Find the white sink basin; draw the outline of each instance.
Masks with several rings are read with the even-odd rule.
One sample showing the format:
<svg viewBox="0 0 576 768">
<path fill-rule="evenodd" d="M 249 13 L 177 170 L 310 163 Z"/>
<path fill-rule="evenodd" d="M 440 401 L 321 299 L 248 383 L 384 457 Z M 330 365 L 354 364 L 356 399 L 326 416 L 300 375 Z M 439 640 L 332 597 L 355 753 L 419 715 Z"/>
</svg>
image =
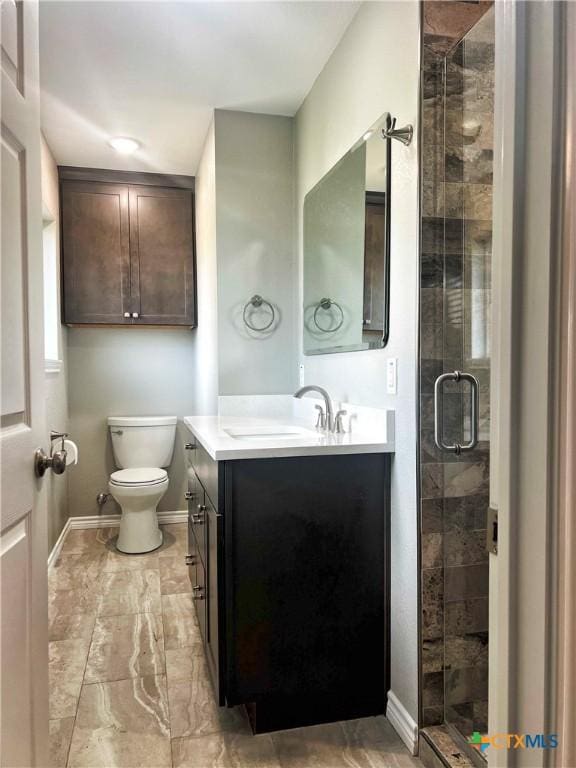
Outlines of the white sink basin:
<svg viewBox="0 0 576 768">
<path fill-rule="evenodd" d="M 290 425 L 267 425 L 249 427 L 225 428 L 224 432 L 234 439 L 259 441 L 268 440 L 285 440 L 289 441 L 294 440 L 302 440 L 303 438 L 318 439 L 318 433 L 302 427 Z"/>
</svg>

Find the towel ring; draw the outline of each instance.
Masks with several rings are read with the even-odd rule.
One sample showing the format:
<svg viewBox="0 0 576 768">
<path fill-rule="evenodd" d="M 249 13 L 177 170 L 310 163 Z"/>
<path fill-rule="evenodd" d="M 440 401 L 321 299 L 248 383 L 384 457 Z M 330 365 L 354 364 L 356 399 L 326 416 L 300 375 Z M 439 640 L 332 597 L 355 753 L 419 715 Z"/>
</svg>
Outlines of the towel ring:
<svg viewBox="0 0 576 768">
<path fill-rule="evenodd" d="M 315 308 L 313 319 L 314 323 L 319 330 L 324 333 L 333 333 L 337 331 L 342 327 L 344 320 L 344 313 L 342 307 L 335 301 L 329 298 L 322 298 Z M 333 306 L 337 308 L 340 314 L 340 320 L 336 326 L 332 328 L 323 328 L 318 322 L 318 313 L 320 309 L 327 311 L 331 309 Z"/>
<path fill-rule="evenodd" d="M 248 328 L 256 332 L 263 332 L 271 328 L 275 320 L 276 315 L 274 307 L 270 302 L 262 298 L 262 296 L 256 294 L 245 304 L 243 312 L 243 321 Z M 247 314 L 250 307 L 259 308 L 264 305 L 270 308 L 271 315 L 271 319 L 266 325 L 259 327 L 253 325 L 249 320 Z"/>
</svg>

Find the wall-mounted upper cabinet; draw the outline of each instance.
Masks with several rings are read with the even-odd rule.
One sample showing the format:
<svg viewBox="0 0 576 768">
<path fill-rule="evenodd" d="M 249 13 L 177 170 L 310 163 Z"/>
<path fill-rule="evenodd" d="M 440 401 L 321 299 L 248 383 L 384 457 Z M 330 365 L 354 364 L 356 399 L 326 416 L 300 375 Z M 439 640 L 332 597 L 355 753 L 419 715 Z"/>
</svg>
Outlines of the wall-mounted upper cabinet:
<svg viewBox="0 0 576 768">
<path fill-rule="evenodd" d="M 66 324 L 196 326 L 196 300 L 194 234 L 194 180 L 190 177 L 169 177 L 153 174 L 106 171 L 66 167 L 60 168 L 62 229 L 63 319 Z"/>
</svg>

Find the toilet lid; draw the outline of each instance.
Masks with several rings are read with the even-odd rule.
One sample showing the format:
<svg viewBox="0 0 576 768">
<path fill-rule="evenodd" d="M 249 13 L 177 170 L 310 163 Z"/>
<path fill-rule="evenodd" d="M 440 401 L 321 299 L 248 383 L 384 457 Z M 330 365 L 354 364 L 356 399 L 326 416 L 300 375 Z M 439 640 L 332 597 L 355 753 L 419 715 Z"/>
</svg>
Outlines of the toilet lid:
<svg viewBox="0 0 576 768">
<path fill-rule="evenodd" d="M 130 468 L 117 471 L 111 474 L 111 482 L 116 485 L 130 486 L 135 485 L 151 485 L 159 483 L 163 481 L 167 478 L 167 473 L 164 469 L 158 468 Z"/>
</svg>

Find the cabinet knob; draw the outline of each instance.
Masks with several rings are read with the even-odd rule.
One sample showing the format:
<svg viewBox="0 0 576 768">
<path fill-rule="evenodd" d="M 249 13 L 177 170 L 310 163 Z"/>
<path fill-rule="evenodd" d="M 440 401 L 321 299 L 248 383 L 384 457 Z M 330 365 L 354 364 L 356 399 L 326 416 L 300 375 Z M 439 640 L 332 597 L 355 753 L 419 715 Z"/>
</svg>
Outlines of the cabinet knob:
<svg viewBox="0 0 576 768">
<path fill-rule="evenodd" d="M 184 447 L 185 447 L 186 450 L 191 450 L 195 448 L 195 445 L 196 444 L 188 442 L 190 443 L 186 443 Z"/>
<path fill-rule="evenodd" d="M 139 318 L 139 313 L 137 312 L 133 312 L 132 314 L 132 318 L 136 319 Z"/>
<path fill-rule="evenodd" d="M 131 317 L 131 313 L 127 312 L 123 312 L 124 318 L 129 318 Z"/>
<path fill-rule="evenodd" d="M 194 493 L 190 491 L 186 491 L 188 492 L 185 492 L 184 496 L 186 500 L 190 500 L 193 499 L 194 495 Z"/>
</svg>

